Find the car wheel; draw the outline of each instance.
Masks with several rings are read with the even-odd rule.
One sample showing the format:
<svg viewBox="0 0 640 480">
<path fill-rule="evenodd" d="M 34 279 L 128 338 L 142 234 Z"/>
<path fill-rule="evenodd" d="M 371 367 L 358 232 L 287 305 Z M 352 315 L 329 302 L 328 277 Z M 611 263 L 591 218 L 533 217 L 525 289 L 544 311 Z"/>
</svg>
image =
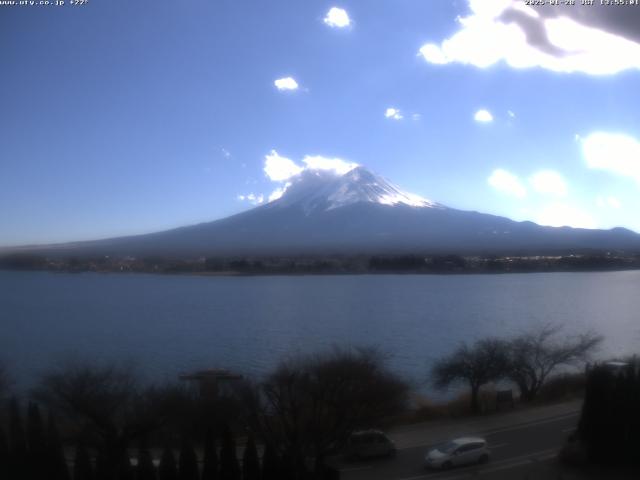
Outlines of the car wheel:
<svg viewBox="0 0 640 480">
<path fill-rule="evenodd" d="M 485 464 L 487 463 L 489 459 L 488 455 L 484 454 L 479 457 L 478 462 L 480 464 Z"/>
<path fill-rule="evenodd" d="M 452 467 L 453 466 L 451 462 L 450 461 L 446 461 L 446 462 L 442 464 L 442 469 L 445 470 L 450 470 Z"/>
</svg>

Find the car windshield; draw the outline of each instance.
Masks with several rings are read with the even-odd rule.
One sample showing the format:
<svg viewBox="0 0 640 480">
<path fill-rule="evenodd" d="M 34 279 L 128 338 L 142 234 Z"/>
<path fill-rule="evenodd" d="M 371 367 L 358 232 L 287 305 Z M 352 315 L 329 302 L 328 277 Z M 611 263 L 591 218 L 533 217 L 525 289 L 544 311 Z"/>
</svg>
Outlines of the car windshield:
<svg viewBox="0 0 640 480">
<path fill-rule="evenodd" d="M 454 442 L 447 442 L 436 447 L 440 452 L 447 453 L 452 453 L 455 449 L 459 447 L 459 444 L 458 444 Z"/>
</svg>

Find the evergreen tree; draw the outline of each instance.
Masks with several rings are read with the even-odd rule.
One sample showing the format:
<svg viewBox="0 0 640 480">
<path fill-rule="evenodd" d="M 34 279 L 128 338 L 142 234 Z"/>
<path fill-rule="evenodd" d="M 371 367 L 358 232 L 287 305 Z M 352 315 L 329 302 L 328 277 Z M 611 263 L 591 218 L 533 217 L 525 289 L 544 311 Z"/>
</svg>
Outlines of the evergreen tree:
<svg viewBox="0 0 640 480">
<path fill-rule="evenodd" d="M 23 424 L 18 401 L 14 396 L 10 401 L 9 410 L 9 449 L 10 457 L 8 466 L 9 468 L 9 477 L 13 480 L 23 480 L 28 478 L 28 455 Z"/>
<path fill-rule="evenodd" d="M 118 463 L 117 474 L 116 476 L 117 480 L 134 480 L 134 474 L 129 455 L 128 450 L 124 448 L 124 451 L 120 457 L 120 459 Z"/>
<path fill-rule="evenodd" d="M 8 443 L 6 442 L 6 438 L 1 426 L 0 427 L 0 478 L 9 478 L 9 468 L 8 470 L 10 456 Z"/>
<path fill-rule="evenodd" d="M 64 454 L 63 446 L 59 434 L 53 415 L 49 413 L 47 425 L 47 469 L 48 473 L 47 478 L 49 480 L 70 480 L 68 468 Z"/>
<path fill-rule="evenodd" d="M 244 450 L 243 457 L 242 471 L 243 473 L 243 480 L 260 480 L 260 465 L 256 446 L 254 438 L 252 434 L 250 434 L 247 439 L 247 443 Z"/>
<path fill-rule="evenodd" d="M 74 463 L 73 474 L 73 480 L 94 480 L 94 473 L 93 468 L 89 454 L 87 450 L 80 443 L 76 448 Z"/>
<path fill-rule="evenodd" d="M 628 447 L 628 453 L 630 457 L 636 465 L 640 465 L 640 455 L 636 455 L 640 448 L 640 409 L 636 407 L 640 404 L 640 371 L 637 359 L 634 355 L 632 363 L 635 376 L 632 388 L 632 397 L 628 423 L 631 434 L 632 441 L 629 442 Z"/>
<path fill-rule="evenodd" d="M 640 373 L 634 359 L 631 364 L 622 371 L 612 369 L 606 365 L 593 367 L 587 374 L 584 402 L 578 428 L 578 434 L 586 448 L 588 459 L 594 463 L 618 465 L 639 463 L 637 452 L 640 447 L 640 417 L 637 406 L 640 399 Z"/>
<path fill-rule="evenodd" d="M 263 454 L 262 463 L 262 480 L 279 480 L 279 463 L 278 456 L 276 452 L 271 443 L 267 443 Z"/>
<path fill-rule="evenodd" d="M 156 469 L 154 465 L 151 453 L 147 446 L 146 439 L 141 439 L 139 443 L 138 454 L 138 461 L 136 469 L 136 480 L 156 480 Z"/>
<path fill-rule="evenodd" d="M 201 479 L 204 480 L 218 480 L 219 477 L 218 472 L 219 465 L 218 464 L 218 458 L 215 437 L 212 430 L 208 429 L 205 436 L 204 453 L 204 461 Z"/>
<path fill-rule="evenodd" d="M 179 480 L 198 480 L 199 477 L 198 472 L 198 461 L 192 442 L 188 440 L 186 434 L 183 438 L 180 452 L 179 463 Z"/>
<path fill-rule="evenodd" d="M 29 402 L 27 413 L 27 434 L 28 456 L 28 463 L 30 476 L 35 480 L 46 478 L 48 473 L 46 468 L 47 458 L 47 442 L 45 434 L 44 424 L 41 416 L 39 407 L 34 403 Z"/>
<path fill-rule="evenodd" d="M 162 454 L 159 467 L 159 480 L 178 480 L 178 472 L 174 455 L 172 449 L 166 446 Z"/>
<path fill-rule="evenodd" d="M 294 457 L 290 453 L 285 450 L 281 457 L 279 462 L 278 475 L 278 480 L 294 480 L 295 477 L 294 472 Z"/>
<path fill-rule="evenodd" d="M 113 476 L 110 468 L 104 448 L 98 450 L 96 461 L 95 474 L 96 480 L 113 480 Z"/>
<path fill-rule="evenodd" d="M 241 480 L 240 468 L 238 463 L 234 438 L 232 433 L 227 424 L 223 429 L 222 442 L 220 454 L 220 476 L 221 480 Z"/>
</svg>

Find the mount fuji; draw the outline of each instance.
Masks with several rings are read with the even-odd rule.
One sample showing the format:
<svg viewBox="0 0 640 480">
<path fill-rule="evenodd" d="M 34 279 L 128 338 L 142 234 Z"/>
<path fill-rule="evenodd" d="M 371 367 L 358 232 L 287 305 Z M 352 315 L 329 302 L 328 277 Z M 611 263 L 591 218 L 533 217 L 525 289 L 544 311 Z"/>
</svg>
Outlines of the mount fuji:
<svg viewBox="0 0 640 480">
<path fill-rule="evenodd" d="M 307 169 L 290 179 L 284 192 L 280 198 L 242 213 L 218 220 L 156 233 L 103 240 L 35 247 L 28 250 L 51 255 L 158 255 L 188 257 L 216 255 L 292 255 L 420 252 L 425 253 L 494 254 L 542 254 L 618 250 L 640 252 L 640 235 L 626 229 L 596 230 L 561 227 L 544 227 L 528 221 L 518 222 L 502 217 L 470 211 L 457 210 L 404 191 L 363 167 L 357 167 L 340 175 L 332 171 Z"/>
</svg>

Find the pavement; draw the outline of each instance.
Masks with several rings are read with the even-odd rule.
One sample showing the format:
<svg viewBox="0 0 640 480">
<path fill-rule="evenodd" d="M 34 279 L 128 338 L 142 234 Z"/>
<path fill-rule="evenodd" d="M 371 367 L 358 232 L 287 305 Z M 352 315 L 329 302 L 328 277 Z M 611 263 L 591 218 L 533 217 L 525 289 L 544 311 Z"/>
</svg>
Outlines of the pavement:
<svg viewBox="0 0 640 480">
<path fill-rule="evenodd" d="M 427 422 L 400 427 L 387 432 L 398 448 L 397 457 L 389 459 L 375 459 L 357 462 L 340 461 L 337 465 L 341 472 L 341 480 L 458 480 L 479 478 L 497 480 L 542 480 L 552 479 L 575 480 L 589 478 L 614 478 L 608 475 L 603 476 L 594 472 L 579 471 L 561 464 L 556 458 L 568 435 L 576 428 L 582 401 L 572 401 L 565 403 L 524 409 L 481 417 L 455 420 Z M 491 460 L 487 465 L 456 468 L 446 472 L 426 470 L 423 465 L 424 456 L 429 448 L 458 436 L 481 436 L 487 439 L 491 454 Z M 632 477 L 615 475 L 615 478 L 636 478 Z"/>
</svg>

